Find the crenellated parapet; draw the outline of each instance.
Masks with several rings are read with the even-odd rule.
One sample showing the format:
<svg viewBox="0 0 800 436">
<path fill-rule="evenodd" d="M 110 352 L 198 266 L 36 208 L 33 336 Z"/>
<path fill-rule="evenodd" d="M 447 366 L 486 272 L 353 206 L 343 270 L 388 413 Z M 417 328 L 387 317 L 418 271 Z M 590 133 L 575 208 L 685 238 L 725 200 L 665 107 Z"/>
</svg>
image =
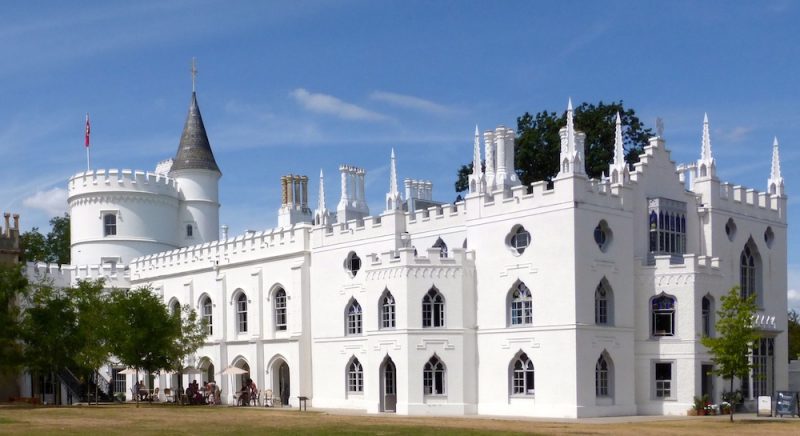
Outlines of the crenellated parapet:
<svg viewBox="0 0 800 436">
<path fill-rule="evenodd" d="M 237 263 L 267 259 L 272 257 L 298 254 L 309 249 L 308 240 L 312 226 L 306 222 L 288 227 L 281 227 L 257 232 L 250 231 L 231 239 L 218 240 L 196 245 L 135 258 L 129 264 L 131 281 L 135 282 L 166 274 L 219 268 Z"/>
<path fill-rule="evenodd" d="M 78 173 L 69 179 L 68 188 L 70 202 L 78 196 L 95 195 L 100 196 L 104 194 L 121 194 L 127 192 L 178 198 L 178 188 L 175 179 L 162 174 L 126 169 L 121 170 L 117 169 L 99 170 Z"/>
<path fill-rule="evenodd" d="M 754 216 L 763 219 L 786 223 L 785 198 L 775 195 L 742 186 L 735 185 L 725 182 L 721 182 L 717 200 L 714 204 L 720 209 L 745 215 Z M 713 191 L 710 195 L 714 195 Z"/>
<path fill-rule="evenodd" d="M 92 265 L 61 265 L 52 263 L 36 262 L 28 262 L 25 267 L 25 274 L 29 281 L 36 283 L 44 281 L 50 283 L 56 287 L 65 287 L 74 286 L 78 280 L 94 280 L 103 279 L 106 288 L 112 288 L 125 289 L 130 288 L 130 284 L 128 272 L 115 266 L 106 264 Z"/>
<path fill-rule="evenodd" d="M 388 279 L 401 277 L 447 279 L 454 279 L 463 277 L 465 273 L 471 276 L 475 260 L 475 253 L 461 248 L 453 248 L 448 257 L 441 258 L 439 248 L 428 248 L 426 253 L 414 253 L 414 248 L 405 248 L 395 251 L 369 254 L 365 263 L 366 281 L 384 281 Z"/>
</svg>

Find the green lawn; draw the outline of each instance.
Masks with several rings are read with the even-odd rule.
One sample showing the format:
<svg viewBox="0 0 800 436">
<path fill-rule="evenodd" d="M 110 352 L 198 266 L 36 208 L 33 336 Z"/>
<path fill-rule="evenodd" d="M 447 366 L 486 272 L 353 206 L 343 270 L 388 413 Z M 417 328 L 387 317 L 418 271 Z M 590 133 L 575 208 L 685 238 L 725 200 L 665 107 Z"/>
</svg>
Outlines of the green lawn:
<svg viewBox="0 0 800 436">
<path fill-rule="evenodd" d="M 697 434 L 760 435 L 800 435 L 800 419 L 769 420 L 744 420 L 729 424 L 724 417 L 695 418 L 676 420 L 649 420 L 645 422 L 604 424 L 547 422 L 538 420 L 519 420 L 476 418 L 448 418 L 408 417 L 389 415 L 347 415 L 318 412 L 300 412 L 295 409 L 283 409 L 157 405 L 143 405 L 138 408 L 132 405 L 110 405 L 106 406 L 33 407 L 29 406 L 0 406 L 0 434 L 165 434 L 263 434 L 273 432 L 285 434 L 376 435 L 405 435 L 550 434 L 615 435 Z"/>
</svg>

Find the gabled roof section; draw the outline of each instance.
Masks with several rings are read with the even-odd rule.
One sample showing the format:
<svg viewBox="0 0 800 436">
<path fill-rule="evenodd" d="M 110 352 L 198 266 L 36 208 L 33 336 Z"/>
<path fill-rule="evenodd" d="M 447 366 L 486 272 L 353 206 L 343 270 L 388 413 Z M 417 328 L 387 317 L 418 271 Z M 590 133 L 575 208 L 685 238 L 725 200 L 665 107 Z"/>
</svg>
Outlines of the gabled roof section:
<svg viewBox="0 0 800 436">
<path fill-rule="evenodd" d="M 187 169 L 204 169 L 221 173 L 214 157 L 206 132 L 200 111 L 197 102 L 196 93 L 193 92 L 190 106 L 176 156 L 170 172 Z"/>
</svg>

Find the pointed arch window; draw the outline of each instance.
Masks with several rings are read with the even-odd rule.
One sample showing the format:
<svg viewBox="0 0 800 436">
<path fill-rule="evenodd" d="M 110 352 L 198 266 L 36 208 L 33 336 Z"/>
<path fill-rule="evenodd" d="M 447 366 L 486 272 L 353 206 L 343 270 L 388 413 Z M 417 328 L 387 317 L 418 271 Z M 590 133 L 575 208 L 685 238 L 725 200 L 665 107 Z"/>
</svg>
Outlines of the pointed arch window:
<svg viewBox="0 0 800 436">
<path fill-rule="evenodd" d="M 346 310 L 346 335 L 360 335 L 362 332 L 362 309 L 360 305 L 357 300 L 352 300 L 348 306 Z"/>
<path fill-rule="evenodd" d="M 445 321 L 445 302 L 444 297 L 434 286 L 424 295 L 422 303 L 422 328 L 439 327 L 444 327 Z"/>
<path fill-rule="evenodd" d="M 202 316 L 206 323 L 207 329 L 207 333 L 210 337 L 213 333 L 213 306 L 210 297 L 206 296 L 202 302 Z"/>
<path fill-rule="evenodd" d="M 186 227 L 186 237 L 189 238 L 193 237 L 193 228 L 192 224 L 187 224 Z"/>
<path fill-rule="evenodd" d="M 445 380 L 446 382 L 446 369 L 444 363 L 434 354 L 424 366 L 423 377 L 423 385 L 424 395 L 444 395 L 446 391 Z"/>
<path fill-rule="evenodd" d="M 396 323 L 396 311 L 395 300 L 391 292 L 387 289 L 381 299 L 381 328 L 385 329 L 390 328 L 394 328 Z"/>
<path fill-rule="evenodd" d="M 363 393 L 363 370 L 362 366 L 357 358 L 353 357 L 351 361 L 348 366 L 347 387 L 347 391 L 350 393 Z"/>
<path fill-rule="evenodd" d="M 528 325 L 532 324 L 532 296 L 530 290 L 523 282 L 519 282 L 511 291 L 510 300 L 510 324 L 513 326 L 524 325 Z"/>
<path fill-rule="evenodd" d="M 601 354 L 596 363 L 595 374 L 596 396 L 599 397 L 607 397 L 611 396 L 611 392 L 610 388 L 611 382 L 611 366 L 605 355 Z"/>
<path fill-rule="evenodd" d="M 710 296 L 703 296 L 701 303 L 701 312 L 702 332 L 703 336 L 708 337 L 712 337 L 713 319 L 713 305 Z"/>
<path fill-rule="evenodd" d="M 237 299 L 236 307 L 237 309 L 237 321 L 238 333 L 246 333 L 248 330 L 248 303 L 246 295 L 241 292 Z"/>
<path fill-rule="evenodd" d="M 742 298 L 747 298 L 752 295 L 759 295 L 760 261 L 760 257 L 752 239 L 748 241 L 740 255 L 740 293 Z"/>
<path fill-rule="evenodd" d="M 283 331 L 287 330 L 287 296 L 285 291 L 283 288 L 279 288 L 274 295 L 274 303 L 275 323 L 275 327 L 277 331 Z"/>
<path fill-rule="evenodd" d="M 433 248 L 438 248 L 439 250 L 439 254 L 441 258 L 447 258 L 448 256 L 448 248 L 446 243 L 440 238 L 439 237 L 435 243 L 434 242 Z"/>
<path fill-rule="evenodd" d="M 604 278 L 595 289 L 595 324 L 600 325 L 613 325 L 613 308 L 614 304 L 613 299 L 613 290 Z"/>
<path fill-rule="evenodd" d="M 173 300 L 170 305 L 170 311 L 171 315 L 180 314 L 181 310 L 180 302 L 176 299 L 173 299 Z"/>
<path fill-rule="evenodd" d="M 534 366 L 532 362 L 525 353 L 520 353 L 512 362 L 512 378 L 511 382 L 512 390 L 512 395 L 522 395 L 533 396 L 535 391 L 535 379 Z"/>
</svg>

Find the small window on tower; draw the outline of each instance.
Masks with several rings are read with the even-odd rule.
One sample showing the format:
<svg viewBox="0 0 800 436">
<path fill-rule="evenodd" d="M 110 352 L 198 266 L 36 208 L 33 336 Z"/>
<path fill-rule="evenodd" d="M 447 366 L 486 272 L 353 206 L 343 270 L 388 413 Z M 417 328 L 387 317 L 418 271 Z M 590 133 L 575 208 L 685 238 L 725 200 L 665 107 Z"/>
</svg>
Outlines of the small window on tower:
<svg viewBox="0 0 800 436">
<path fill-rule="evenodd" d="M 103 219 L 104 223 L 104 236 L 112 236 L 116 235 L 116 215 L 112 213 L 107 213 L 109 214 L 104 215 Z"/>
<path fill-rule="evenodd" d="M 186 237 L 189 238 L 193 237 L 193 226 L 190 224 L 189 223 L 186 227 Z"/>
</svg>

